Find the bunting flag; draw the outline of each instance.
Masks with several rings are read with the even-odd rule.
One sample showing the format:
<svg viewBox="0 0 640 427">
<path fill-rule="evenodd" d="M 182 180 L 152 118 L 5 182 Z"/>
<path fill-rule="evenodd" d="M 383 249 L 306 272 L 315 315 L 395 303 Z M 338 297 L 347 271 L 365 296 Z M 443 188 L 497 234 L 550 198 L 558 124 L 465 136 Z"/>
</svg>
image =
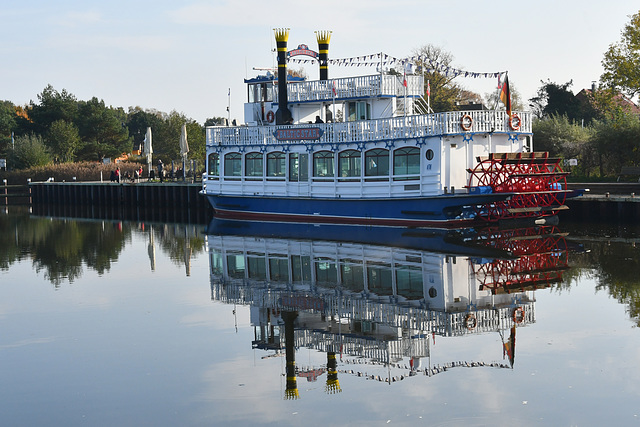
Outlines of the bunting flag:
<svg viewBox="0 0 640 427">
<path fill-rule="evenodd" d="M 502 101 L 506 108 L 508 116 L 511 117 L 512 110 L 511 107 L 511 96 L 509 88 L 508 76 L 505 72 L 505 78 L 502 84 L 500 94 L 500 100 Z"/>
<path fill-rule="evenodd" d="M 475 78 L 498 78 L 505 72 L 496 72 L 484 73 L 467 71 L 450 67 L 433 61 L 429 57 L 419 55 L 407 58 L 396 58 L 383 53 L 374 54 L 354 57 L 350 58 L 330 59 L 326 62 L 330 65 L 339 66 L 353 67 L 404 66 L 408 64 L 422 64 L 423 71 L 429 73 L 437 72 L 448 77 L 456 77 L 461 76 Z M 307 59 L 289 58 L 288 62 L 300 64 L 312 64 L 318 61 L 315 59 Z"/>
</svg>

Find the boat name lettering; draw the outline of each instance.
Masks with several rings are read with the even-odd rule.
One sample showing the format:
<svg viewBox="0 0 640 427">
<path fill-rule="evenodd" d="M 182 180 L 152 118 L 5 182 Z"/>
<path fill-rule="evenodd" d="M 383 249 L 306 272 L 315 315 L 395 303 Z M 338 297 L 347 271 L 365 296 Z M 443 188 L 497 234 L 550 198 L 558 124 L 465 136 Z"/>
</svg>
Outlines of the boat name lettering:
<svg viewBox="0 0 640 427">
<path fill-rule="evenodd" d="M 319 54 L 318 53 L 314 51 L 309 49 L 308 45 L 304 44 L 300 44 L 297 48 L 287 52 L 287 58 L 300 55 L 304 55 L 309 56 L 314 58 L 318 58 Z"/>
<path fill-rule="evenodd" d="M 309 128 L 282 129 L 279 129 L 274 132 L 274 136 L 277 140 L 281 141 L 290 140 L 318 140 L 322 135 L 324 131 L 322 129 L 315 127 Z"/>
<path fill-rule="evenodd" d="M 324 310 L 324 301 L 320 298 L 301 296 L 282 296 L 280 299 L 280 305 L 287 307 L 292 307 L 302 309 L 307 309 Z"/>
</svg>

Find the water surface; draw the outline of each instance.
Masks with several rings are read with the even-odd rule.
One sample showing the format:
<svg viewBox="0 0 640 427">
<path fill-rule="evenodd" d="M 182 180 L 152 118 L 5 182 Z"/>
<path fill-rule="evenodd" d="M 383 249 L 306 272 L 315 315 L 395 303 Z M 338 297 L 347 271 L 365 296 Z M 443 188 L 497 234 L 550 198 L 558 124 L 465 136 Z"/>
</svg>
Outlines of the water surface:
<svg viewBox="0 0 640 427">
<path fill-rule="evenodd" d="M 541 236 L 527 231 L 464 234 L 359 232 L 349 228 L 284 228 L 218 223 L 209 228 L 199 225 L 116 222 L 37 217 L 13 211 L 0 215 L 0 418 L 1 425 L 346 425 L 418 424 L 433 425 L 640 425 L 640 356 L 637 228 L 563 224 Z"/>
</svg>

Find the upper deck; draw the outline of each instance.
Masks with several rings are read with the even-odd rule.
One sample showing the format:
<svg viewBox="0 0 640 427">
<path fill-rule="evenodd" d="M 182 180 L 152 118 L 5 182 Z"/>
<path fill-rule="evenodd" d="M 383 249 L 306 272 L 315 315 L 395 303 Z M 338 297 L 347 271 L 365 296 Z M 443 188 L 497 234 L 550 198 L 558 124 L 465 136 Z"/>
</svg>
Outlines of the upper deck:
<svg viewBox="0 0 640 427">
<path fill-rule="evenodd" d="M 424 80 L 422 76 L 412 75 L 378 75 L 373 75 L 322 80 L 294 82 L 289 82 L 287 86 L 289 103 L 320 102 L 330 102 L 334 100 L 361 99 L 380 97 L 420 97 L 424 92 Z M 277 89 L 274 93 L 274 102 L 278 102 Z M 407 87 L 403 86 L 406 77 Z"/>
<path fill-rule="evenodd" d="M 505 132 L 516 133 L 509 127 L 509 118 L 506 111 L 484 110 L 482 111 L 459 111 L 378 119 L 331 123 L 321 123 L 275 126 L 271 126 L 206 127 L 206 140 L 208 146 L 247 146 L 300 144 L 300 141 L 286 141 L 278 140 L 275 135 L 277 130 L 282 129 L 303 130 L 311 128 L 319 129 L 320 139 L 304 142 L 308 143 L 327 144 L 369 142 L 398 139 L 417 138 L 462 134 Z M 528 112 L 516 112 L 522 121 L 517 133 L 532 133 L 532 114 Z M 461 125 L 461 119 L 466 116 L 472 117 L 469 130 L 464 130 Z"/>
</svg>

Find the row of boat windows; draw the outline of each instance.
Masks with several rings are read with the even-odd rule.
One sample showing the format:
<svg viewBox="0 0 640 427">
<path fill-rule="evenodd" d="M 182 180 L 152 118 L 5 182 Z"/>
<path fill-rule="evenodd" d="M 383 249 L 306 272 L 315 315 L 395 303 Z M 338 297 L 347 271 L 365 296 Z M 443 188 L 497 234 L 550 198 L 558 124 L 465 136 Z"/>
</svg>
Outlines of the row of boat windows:
<svg viewBox="0 0 640 427">
<path fill-rule="evenodd" d="M 249 279 L 261 281 L 269 281 L 299 284 L 312 282 L 312 277 L 315 277 L 314 283 L 319 286 L 328 287 L 336 287 L 339 282 L 343 288 L 356 292 L 361 292 L 365 290 L 381 296 L 400 295 L 408 299 L 419 299 L 424 297 L 422 269 L 414 266 L 397 266 L 392 270 L 391 264 L 368 264 L 344 262 L 337 263 L 333 260 L 319 259 L 311 260 L 310 256 L 292 255 L 288 257 L 270 257 L 266 259 L 262 256 L 252 256 L 239 254 L 226 254 L 227 276 L 232 279 Z M 216 251 L 211 253 L 211 268 L 214 275 L 223 275 L 223 263 L 222 255 Z M 337 280 L 339 270 L 341 281 Z"/>
<path fill-rule="evenodd" d="M 322 151 L 314 152 L 311 156 L 311 168 L 313 177 L 361 177 L 364 170 L 364 177 L 388 176 L 392 166 L 393 175 L 420 175 L 420 149 L 415 147 L 404 147 L 392 151 L 381 148 L 372 149 L 363 153 L 358 150 L 345 150 L 336 153 L 332 151 Z M 221 160 L 219 153 L 209 153 L 208 158 L 208 175 L 213 176 L 240 177 L 264 177 L 266 171 L 266 177 L 285 178 L 288 169 L 289 180 L 295 181 L 308 179 L 309 173 L 309 153 L 290 153 L 278 152 L 270 152 L 265 155 L 261 152 L 251 152 L 244 154 L 237 152 L 225 153 Z M 432 150 L 427 150 L 426 160 L 434 159 Z"/>
</svg>

